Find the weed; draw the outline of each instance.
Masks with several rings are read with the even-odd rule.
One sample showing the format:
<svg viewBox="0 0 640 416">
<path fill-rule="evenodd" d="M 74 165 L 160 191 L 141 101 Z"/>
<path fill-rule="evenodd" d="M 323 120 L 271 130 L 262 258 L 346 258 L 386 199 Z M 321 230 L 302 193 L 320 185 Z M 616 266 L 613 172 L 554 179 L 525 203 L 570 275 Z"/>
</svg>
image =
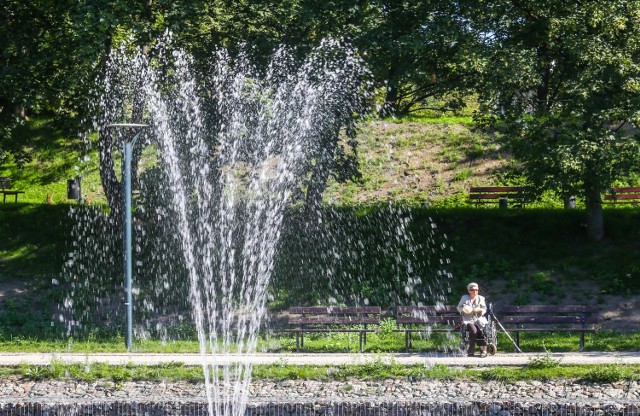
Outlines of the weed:
<svg viewBox="0 0 640 416">
<path fill-rule="evenodd" d="M 378 330 L 378 335 L 381 340 L 388 340 L 394 336 L 393 330 L 397 327 L 395 319 L 391 318 L 384 318 L 380 323 Z"/>
<path fill-rule="evenodd" d="M 457 174 L 455 174 L 452 179 L 454 181 L 464 181 L 471 177 L 473 173 L 473 171 L 469 168 L 464 168 L 455 173 Z"/>
<path fill-rule="evenodd" d="M 608 364 L 604 365 L 597 366 L 588 371 L 583 378 L 584 381 L 592 382 L 597 383 L 611 383 L 616 382 L 629 377 L 631 372 L 627 369 L 625 369 L 619 365 L 613 364 Z"/>
<path fill-rule="evenodd" d="M 29 380 L 38 381 L 51 378 L 52 374 L 49 367 L 45 366 L 33 365 L 35 366 L 26 366 L 23 370 L 22 375 Z"/>
<path fill-rule="evenodd" d="M 530 357 L 527 364 L 527 368 L 532 369 L 543 369 L 554 368 L 559 366 L 563 358 L 554 359 L 548 352 L 543 355 Z"/>
<path fill-rule="evenodd" d="M 499 367 L 495 367 L 490 369 L 482 371 L 480 374 L 480 379 L 487 381 L 493 381 L 508 382 L 513 381 L 514 377 L 513 373 L 507 369 Z"/>
<path fill-rule="evenodd" d="M 339 386 L 339 390 L 346 392 L 352 391 L 354 388 L 352 384 L 346 383 L 348 384 L 346 384 Z"/>
<path fill-rule="evenodd" d="M 555 285 L 551 277 L 550 272 L 544 271 L 534 273 L 531 277 L 531 280 L 533 289 L 543 294 L 547 295 L 552 293 Z"/>
</svg>

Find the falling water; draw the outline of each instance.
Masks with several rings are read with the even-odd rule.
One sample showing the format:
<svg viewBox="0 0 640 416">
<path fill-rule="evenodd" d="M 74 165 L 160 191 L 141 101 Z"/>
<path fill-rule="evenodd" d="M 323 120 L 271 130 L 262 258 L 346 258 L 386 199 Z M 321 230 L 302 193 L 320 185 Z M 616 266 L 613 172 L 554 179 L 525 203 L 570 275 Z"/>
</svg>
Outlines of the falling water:
<svg viewBox="0 0 640 416">
<path fill-rule="evenodd" d="M 206 71 L 197 72 L 192 57 L 167 43 L 152 60 L 142 53 L 132 57 L 123 48 L 112 56 L 99 100 L 100 115 L 93 126 L 102 132 L 102 163 L 110 163 L 104 152 L 113 152 L 120 138 L 105 130 L 107 124 L 123 120 L 129 112 L 141 115 L 150 127 L 137 145 L 139 193 L 135 193 L 135 294 L 145 298 L 143 308 L 136 308 L 135 319 L 143 321 L 167 311 L 162 294 L 172 295 L 186 285 L 200 347 L 210 414 L 223 415 L 244 415 L 252 364 L 219 365 L 215 358 L 220 354 L 246 354 L 255 351 L 259 328 L 266 313 L 267 287 L 272 276 L 286 210 L 300 191 L 315 165 L 314 158 L 338 142 L 336 137 L 342 124 L 361 111 L 365 70 L 353 51 L 334 41 L 325 41 L 301 61 L 285 48 L 276 52 L 266 70 L 251 65 L 245 55 L 232 57 L 224 51 L 217 51 Z M 110 213 L 78 208 L 83 225 L 75 228 L 74 235 L 84 248 L 71 251 L 64 273 L 73 290 L 65 302 L 69 310 L 81 295 L 93 297 L 93 302 L 76 308 L 66 320 L 69 332 L 95 309 L 119 310 L 121 305 L 97 284 L 96 275 L 118 275 L 118 248 L 113 242 L 97 269 L 87 261 L 77 261 L 103 249 L 110 236 L 117 237 L 121 212 L 114 205 Z M 114 147 L 104 146 L 104 138 L 114 141 Z"/>
</svg>

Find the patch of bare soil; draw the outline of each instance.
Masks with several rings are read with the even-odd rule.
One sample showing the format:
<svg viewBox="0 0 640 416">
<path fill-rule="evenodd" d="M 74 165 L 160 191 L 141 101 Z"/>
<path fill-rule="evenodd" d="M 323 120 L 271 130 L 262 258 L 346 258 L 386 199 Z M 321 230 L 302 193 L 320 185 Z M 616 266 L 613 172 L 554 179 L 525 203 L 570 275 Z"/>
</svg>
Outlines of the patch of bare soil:
<svg viewBox="0 0 640 416">
<path fill-rule="evenodd" d="M 384 121 L 378 121 L 367 124 L 358 139 L 358 155 L 363 182 L 359 184 L 331 184 L 327 193 L 329 200 L 342 199 L 357 203 L 396 200 L 415 200 L 432 201 L 459 194 L 466 195 L 470 186 L 496 183 L 495 175 L 506 165 L 509 158 L 490 137 L 472 132 L 469 128 L 459 124 L 430 124 L 405 122 L 400 124 Z"/>
<path fill-rule="evenodd" d="M 5 301 L 9 299 L 16 299 L 30 291 L 25 282 L 21 281 L 15 281 L 13 282 L 0 282 L 0 311 Z"/>
</svg>

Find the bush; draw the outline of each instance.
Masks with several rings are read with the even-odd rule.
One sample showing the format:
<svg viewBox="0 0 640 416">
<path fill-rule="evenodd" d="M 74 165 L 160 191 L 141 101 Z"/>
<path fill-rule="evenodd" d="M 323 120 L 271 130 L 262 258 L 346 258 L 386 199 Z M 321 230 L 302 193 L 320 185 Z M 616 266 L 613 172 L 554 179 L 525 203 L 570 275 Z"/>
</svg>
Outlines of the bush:
<svg viewBox="0 0 640 416">
<path fill-rule="evenodd" d="M 529 358 L 527 365 L 528 369 L 541 369 L 554 368 L 559 366 L 562 358 L 556 359 L 552 358 L 549 354 L 544 354 L 546 355 L 537 356 Z"/>
<path fill-rule="evenodd" d="M 592 382 L 597 383 L 611 383 L 616 382 L 629 377 L 630 375 L 629 371 L 616 364 L 609 364 L 595 367 L 589 371 L 587 373 L 584 377 L 584 381 Z"/>
</svg>

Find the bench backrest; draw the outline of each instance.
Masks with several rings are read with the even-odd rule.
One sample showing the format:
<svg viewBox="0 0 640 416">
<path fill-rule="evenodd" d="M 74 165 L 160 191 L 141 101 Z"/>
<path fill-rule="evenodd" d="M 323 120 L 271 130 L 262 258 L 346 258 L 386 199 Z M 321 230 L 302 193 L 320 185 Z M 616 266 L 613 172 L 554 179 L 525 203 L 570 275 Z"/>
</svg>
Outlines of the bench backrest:
<svg viewBox="0 0 640 416">
<path fill-rule="evenodd" d="M 519 306 L 505 306 L 500 309 L 498 319 L 503 323 L 507 325 L 567 324 L 584 326 L 598 323 L 598 308 L 595 306 L 573 305 L 556 306 L 554 305 L 523 305 Z"/>
<path fill-rule="evenodd" d="M 289 317 L 288 321 L 289 325 L 357 325 L 380 324 L 381 307 L 377 306 L 367 306 L 365 307 L 292 307 L 288 309 Z"/>
<path fill-rule="evenodd" d="M 9 177 L 0 177 L 0 189 L 11 189 L 12 187 L 11 181 Z"/>
<path fill-rule="evenodd" d="M 492 186 L 488 187 L 470 187 L 470 193 L 499 193 L 510 192 L 508 193 L 515 192 L 525 192 L 527 187 L 513 186 Z"/>
<path fill-rule="evenodd" d="M 610 201 L 619 202 L 635 202 L 636 200 L 640 200 L 640 187 L 616 187 L 611 189 L 611 193 L 604 196 L 605 202 Z"/>
<path fill-rule="evenodd" d="M 470 199 L 497 199 L 501 198 L 524 199 L 527 197 L 527 188 L 519 186 L 491 186 L 489 187 L 471 187 L 469 190 L 469 195 Z"/>
<path fill-rule="evenodd" d="M 454 325 L 459 322 L 461 322 L 461 315 L 454 306 L 424 305 L 426 306 L 398 306 L 396 309 L 396 324 L 415 324 L 428 325 L 445 324 Z"/>
</svg>

